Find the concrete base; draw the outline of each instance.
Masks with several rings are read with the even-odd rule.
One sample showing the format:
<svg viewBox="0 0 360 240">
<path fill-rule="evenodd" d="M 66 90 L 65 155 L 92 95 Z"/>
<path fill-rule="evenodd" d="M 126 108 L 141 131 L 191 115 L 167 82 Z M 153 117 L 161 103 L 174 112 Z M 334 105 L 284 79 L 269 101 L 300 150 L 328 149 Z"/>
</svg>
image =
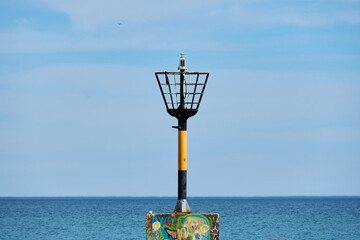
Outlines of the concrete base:
<svg viewBox="0 0 360 240">
<path fill-rule="evenodd" d="M 198 214 L 194 213 L 181 213 L 159 214 L 153 214 L 150 212 L 146 216 L 146 239 L 151 240 L 169 239 L 172 240 L 199 240 L 203 239 L 210 240 L 219 240 L 219 214 L 215 213 Z"/>
</svg>

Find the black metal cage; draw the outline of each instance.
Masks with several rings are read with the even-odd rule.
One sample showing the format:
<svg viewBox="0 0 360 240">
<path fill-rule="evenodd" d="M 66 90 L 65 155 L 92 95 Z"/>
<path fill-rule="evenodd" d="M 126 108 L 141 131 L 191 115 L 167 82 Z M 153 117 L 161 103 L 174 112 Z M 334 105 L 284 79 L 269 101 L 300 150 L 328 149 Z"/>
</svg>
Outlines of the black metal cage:
<svg viewBox="0 0 360 240">
<path fill-rule="evenodd" d="M 209 73 L 205 72 L 168 72 L 157 72 L 155 73 L 165 105 L 169 113 L 169 111 L 181 108 L 186 111 L 187 110 L 198 110 L 206 85 L 208 79 Z M 183 74 L 183 82 L 181 79 Z"/>
</svg>

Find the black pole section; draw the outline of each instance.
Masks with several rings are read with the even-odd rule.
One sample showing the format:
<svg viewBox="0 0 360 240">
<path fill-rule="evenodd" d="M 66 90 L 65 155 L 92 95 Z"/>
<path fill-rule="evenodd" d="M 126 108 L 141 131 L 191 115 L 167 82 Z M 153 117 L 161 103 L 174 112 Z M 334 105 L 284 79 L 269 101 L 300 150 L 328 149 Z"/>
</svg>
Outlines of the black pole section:
<svg viewBox="0 0 360 240">
<path fill-rule="evenodd" d="M 178 200 L 186 200 L 187 198 L 187 193 L 186 195 L 187 188 L 187 171 L 185 170 L 186 171 L 179 170 L 178 173 Z"/>
<path fill-rule="evenodd" d="M 178 128 L 179 132 L 181 130 L 186 131 L 187 129 L 187 120 L 183 118 L 179 118 L 178 121 Z"/>
<path fill-rule="evenodd" d="M 185 109 L 185 98 L 184 89 L 185 91 L 184 86 L 185 70 L 180 70 L 180 109 Z"/>
</svg>

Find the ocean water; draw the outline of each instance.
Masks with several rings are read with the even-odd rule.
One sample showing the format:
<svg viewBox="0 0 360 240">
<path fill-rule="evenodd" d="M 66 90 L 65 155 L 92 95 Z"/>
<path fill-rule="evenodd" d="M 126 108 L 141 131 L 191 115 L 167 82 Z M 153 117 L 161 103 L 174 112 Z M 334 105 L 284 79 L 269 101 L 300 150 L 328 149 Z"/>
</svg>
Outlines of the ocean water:
<svg viewBox="0 0 360 240">
<path fill-rule="evenodd" d="M 172 211 L 176 202 L 176 198 L 111 198 L 105 197 L 103 198 L 0 198 L 0 239 L 145 239 L 145 225 L 146 213 L 151 210 L 155 213 L 167 213 Z M 319 239 L 360 240 L 360 196 L 350 198 L 189 198 L 188 202 L 193 212 L 200 213 L 206 213 L 215 212 L 220 214 L 220 239 L 224 240 L 233 239 L 281 240 L 290 239 Z"/>
</svg>

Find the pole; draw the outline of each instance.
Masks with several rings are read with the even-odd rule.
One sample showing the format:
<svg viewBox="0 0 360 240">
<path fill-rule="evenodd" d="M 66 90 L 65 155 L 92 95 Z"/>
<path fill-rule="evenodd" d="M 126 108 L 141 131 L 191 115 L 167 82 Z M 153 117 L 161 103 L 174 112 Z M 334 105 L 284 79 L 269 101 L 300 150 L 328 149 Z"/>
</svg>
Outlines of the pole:
<svg viewBox="0 0 360 240">
<path fill-rule="evenodd" d="M 178 200 L 174 210 L 174 212 L 191 212 L 191 211 L 186 199 L 187 197 L 186 190 L 187 192 L 187 119 L 183 117 L 179 117 L 178 120 Z M 184 86 L 185 70 L 180 70 L 180 104 L 179 109 L 185 109 L 185 101 Z"/>
</svg>

